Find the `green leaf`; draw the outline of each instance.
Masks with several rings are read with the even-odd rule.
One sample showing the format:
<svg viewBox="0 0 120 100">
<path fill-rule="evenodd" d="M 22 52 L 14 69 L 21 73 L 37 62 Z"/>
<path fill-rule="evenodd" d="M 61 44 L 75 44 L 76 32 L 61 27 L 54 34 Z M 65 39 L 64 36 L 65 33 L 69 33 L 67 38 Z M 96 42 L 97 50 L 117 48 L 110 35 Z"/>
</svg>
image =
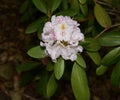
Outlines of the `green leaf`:
<svg viewBox="0 0 120 100">
<path fill-rule="evenodd" d="M 107 66 L 101 65 L 97 68 L 96 73 L 98 75 L 103 75 L 106 71 L 108 68 Z"/>
<path fill-rule="evenodd" d="M 77 56 L 77 58 L 76 62 L 81 66 L 84 68 L 86 68 L 86 64 L 84 59 L 83 58 L 79 53 Z"/>
<path fill-rule="evenodd" d="M 34 9 L 32 8 L 28 10 L 26 10 L 28 11 L 24 13 L 20 19 L 22 19 L 19 21 L 23 22 L 31 20 L 34 16 L 32 15 L 34 15 L 36 11 L 31 9 Z"/>
<path fill-rule="evenodd" d="M 78 1 L 82 4 L 85 4 L 87 0 L 80 0 Z"/>
<path fill-rule="evenodd" d="M 94 51 L 92 52 L 97 51 L 101 48 L 101 47 L 98 41 L 92 38 L 86 38 L 85 42 L 86 40 L 86 43 L 90 43 L 87 45 L 83 47 L 88 51 Z"/>
<path fill-rule="evenodd" d="M 34 47 L 29 50 L 28 50 L 27 54 L 31 57 L 36 58 L 42 58 L 46 57 L 46 56 L 45 52 L 43 48 L 39 46 L 35 46 L 37 47 Z"/>
<path fill-rule="evenodd" d="M 116 65 L 112 72 L 111 79 L 112 84 L 120 86 L 120 60 Z"/>
<path fill-rule="evenodd" d="M 36 68 L 39 64 L 40 66 L 40 63 L 34 62 L 27 62 L 25 63 L 20 65 L 16 67 L 17 72 L 18 71 L 22 71 L 20 72 L 25 71 L 26 71 Z"/>
<path fill-rule="evenodd" d="M 76 10 L 72 9 L 69 9 L 60 11 L 59 12 L 55 14 L 57 15 L 70 16 L 71 16 L 71 17 L 76 15 L 77 14 Z"/>
<path fill-rule="evenodd" d="M 32 0 L 37 9 L 46 14 L 47 14 L 47 5 L 46 5 L 44 0 Z"/>
<path fill-rule="evenodd" d="M 68 9 L 69 6 L 68 1 L 69 0 L 62 0 L 62 7 L 64 10 Z"/>
<path fill-rule="evenodd" d="M 87 53 L 92 60 L 96 65 L 100 65 L 101 61 L 101 57 L 99 53 L 97 52 L 87 52 Z"/>
<path fill-rule="evenodd" d="M 33 69 L 34 70 L 27 71 L 24 73 L 22 73 L 22 75 L 20 79 L 20 87 L 24 87 L 29 84 L 31 84 L 31 83 L 34 79 L 36 75 L 36 71 Z"/>
<path fill-rule="evenodd" d="M 50 1 L 52 6 L 51 8 L 51 12 L 55 11 L 59 6 L 60 5 L 62 0 L 52 0 Z"/>
<path fill-rule="evenodd" d="M 24 13 L 27 9 L 29 4 L 29 0 L 25 0 L 21 6 L 20 9 L 20 13 Z"/>
<path fill-rule="evenodd" d="M 120 4 L 120 0 L 106 0 L 114 7 L 120 9 L 120 5 L 118 4 Z"/>
<path fill-rule="evenodd" d="M 46 90 L 49 79 L 49 75 L 47 71 L 43 71 L 40 77 L 40 80 L 38 81 L 37 88 L 37 92 L 41 94 L 42 95 L 47 98 L 47 91 Z"/>
<path fill-rule="evenodd" d="M 44 16 L 42 20 L 42 17 L 40 22 L 39 25 L 39 26 L 37 30 L 38 31 L 37 34 L 39 39 L 41 39 L 41 33 L 42 35 L 44 25 L 47 20 L 46 16 L 45 18 Z"/>
<path fill-rule="evenodd" d="M 79 44 L 85 47 L 86 46 L 87 46 L 91 43 L 88 41 L 81 41 Z"/>
<path fill-rule="evenodd" d="M 105 28 L 111 26 L 112 23 L 110 17 L 109 16 L 102 6 L 96 3 L 94 8 L 94 12 L 96 19 L 101 26 Z"/>
<path fill-rule="evenodd" d="M 116 46 L 120 45 L 120 31 L 110 31 L 108 32 L 104 32 L 98 39 L 99 43 L 100 41 L 101 46 Z"/>
<path fill-rule="evenodd" d="M 59 80 L 62 76 L 64 73 L 65 66 L 64 61 L 61 57 L 60 57 L 57 61 L 54 66 L 54 71 L 56 79 L 58 79 Z"/>
<path fill-rule="evenodd" d="M 86 16 L 88 15 L 88 9 L 87 4 L 80 4 L 81 11 L 85 17 Z"/>
<path fill-rule="evenodd" d="M 41 28 L 41 33 L 43 30 L 42 28 L 43 28 L 43 26 L 47 18 L 46 17 L 40 18 L 37 20 L 33 22 L 30 25 L 28 25 L 25 31 L 26 34 L 30 34 L 33 33 L 39 30 L 39 28 Z M 41 28 L 42 27 L 42 28 Z"/>
<path fill-rule="evenodd" d="M 28 25 L 25 31 L 26 34 L 30 34 L 36 32 L 40 24 L 41 19 L 40 21 L 40 19 L 36 21 L 31 23 L 32 24 Z"/>
<path fill-rule="evenodd" d="M 94 32 L 93 31 L 95 28 L 94 23 L 95 25 L 95 21 L 96 20 L 92 19 L 88 21 L 86 28 L 84 33 L 86 34 L 90 34 Z M 93 34 L 92 35 L 93 37 Z"/>
<path fill-rule="evenodd" d="M 55 92 L 57 88 L 57 82 L 56 82 L 54 74 L 52 74 L 47 84 L 46 90 L 47 94 L 47 97 L 50 98 Z"/>
<path fill-rule="evenodd" d="M 90 94 L 88 85 L 86 73 L 85 73 L 84 69 L 83 69 L 76 63 L 74 63 L 71 76 L 71 81 L 73 92 L 75 96 L 76 100 L 90 100 Z"/>
<path fill-rule="evenodd" d="M 86 20 L 86 17 L 81 13 L 77 14 L 74 18 L 75 18 L 75 20 L 82 22 Z"/>
<path fill-rule="evenodd" d="M 71 0 L 70 5 L 71 6 L 70 9 L 74 9 L 77 14 L 79 11 L 79 4 L 78 0 Z"/>
<path fill-rule="evenodd" d="M 115 48 L 113 49 L 104 56 L 101 63 L 106 66 L 109 66 L 115 63 L 119 60 L 120 56 L 120 47 Z"/>
<path fill-rule="evenodd" d="M 46 68 L 47 71 L 53 71 L 54 69 L 54 63 L 50 61 L 49 61 Z"/>
</svg>

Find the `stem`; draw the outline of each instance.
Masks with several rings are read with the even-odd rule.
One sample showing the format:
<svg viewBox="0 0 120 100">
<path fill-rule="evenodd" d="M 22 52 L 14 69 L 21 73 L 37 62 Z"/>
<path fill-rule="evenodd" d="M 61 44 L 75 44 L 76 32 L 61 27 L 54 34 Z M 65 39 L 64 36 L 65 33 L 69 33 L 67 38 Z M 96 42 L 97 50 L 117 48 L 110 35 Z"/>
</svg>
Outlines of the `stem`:
<svg viewBox="0 0 120 100">
<path fill-rule="evenodd" d="M 23 95 L 23 96 L 31 100 L 39 100 L 37 99 L 32 97 L 26 94 Z"/>
<path fill-rule="evenodd" d="M 82 20 L 74 19 L 78 22 L 84 22 L 90 20 L 94 18 L 94 16 L 91 16 Z"/>
<path fill-rule="evenodd" d="M 95 38 L 96 39 L 100 36 L 105 32 L 110 29 L 115 27 L 120 26 L 120 23 L 112 25 L 111 26 L 106 28 L 98 34 Z"/>
<path fill-rule="evenodd" d="M 97 0 L 96 2 L 102 5 L 107 6 L 112 8 L 114 7 L 109 4 L 104 2 L 102 2 Z"/>
<path fill-rule="evenodd" d="M 14 82 L 13 85 L 14 89 L 10 91 L 11 100 L 22 100 L 22 94 L 23 90 L 21 88 L 20 90 L 19 83 L 19 75 L 15 75 L 13 79 L 14 79 L 13 82 Z"/>
<path fill-rule="evenodd" d="M 98 2 L 96 1 L 98 0 L 93 0 L 94 3 Z"/>
<path fill-rule="evenodd" d="M 12 91 L 10 92 L 11 100 L 22 100 L 22 98 L 21 94 L 17 91 Z"/>
</svg>

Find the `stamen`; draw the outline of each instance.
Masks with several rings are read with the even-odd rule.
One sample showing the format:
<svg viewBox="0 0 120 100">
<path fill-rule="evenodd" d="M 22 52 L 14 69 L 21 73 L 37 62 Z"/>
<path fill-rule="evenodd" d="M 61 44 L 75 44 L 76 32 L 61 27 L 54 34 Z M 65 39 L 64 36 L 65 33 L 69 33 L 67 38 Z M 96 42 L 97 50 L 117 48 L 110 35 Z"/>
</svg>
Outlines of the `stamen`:
<svg viewBox="0 0 120 100">
<path fill-rule="evenodd" d="M 61 27 L 62 30 L 65 30 L 66 26 L 65 28 L 65 24 L 62 24 Z"/>
<path fill-rule="evenodd" d="M 64 46 L 68 46 L 70 44 L 66 41 L 62 40 L 61 42 Z"/>
</svg>

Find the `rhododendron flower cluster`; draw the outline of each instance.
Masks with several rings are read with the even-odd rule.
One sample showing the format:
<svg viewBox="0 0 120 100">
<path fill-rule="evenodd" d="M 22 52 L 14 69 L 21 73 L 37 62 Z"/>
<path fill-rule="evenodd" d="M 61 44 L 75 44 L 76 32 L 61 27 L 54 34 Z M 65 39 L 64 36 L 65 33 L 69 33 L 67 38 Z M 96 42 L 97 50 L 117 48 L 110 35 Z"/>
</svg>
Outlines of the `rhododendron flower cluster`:
<svg viewBox="0 0 120 100">
<path fill-rule="evenodd" d="M 40 45 L 45 47 L 46 49 L 45 51 L 47 55 L 48 55 L 53 59 L 51 60 L 56 61 L 57 58 L 61 56 L 62 58 L 66 60 L 70 60 L 73 61 L 77 59 L 77 54 L 78 52 L 82 52 L 83 51 L 83 47 L 79 45 L 79 42 L 84 40 L 84 36 L 82 32 L 81 34 L 80 28 L 78 27 L 79 25 L 76 21 L 67 16 L 52 16 L 51 21 L 45 23 L 45 25 L 43 29 L 42 38 L 42 42 L 40 42 Z"/>
</svg>

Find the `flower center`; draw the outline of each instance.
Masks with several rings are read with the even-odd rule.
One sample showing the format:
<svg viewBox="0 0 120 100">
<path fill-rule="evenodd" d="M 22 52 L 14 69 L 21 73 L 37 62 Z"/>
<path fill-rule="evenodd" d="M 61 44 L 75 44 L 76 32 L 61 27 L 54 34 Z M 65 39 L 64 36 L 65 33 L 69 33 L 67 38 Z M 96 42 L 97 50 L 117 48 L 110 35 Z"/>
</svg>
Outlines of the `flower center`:
<svg viewBox="0 0 120 100">
<path fill-rule="evenodd" d="M 70 44 L 66 41 L 62 40 L 61 42 L 64 46 L 68 46 Z"/>
<path fill-rule="evenodd" d="M 66 28 L 65 24 L 62 24 L 61 27 L 62 30 L 65 30 Z"/>
</svg>

